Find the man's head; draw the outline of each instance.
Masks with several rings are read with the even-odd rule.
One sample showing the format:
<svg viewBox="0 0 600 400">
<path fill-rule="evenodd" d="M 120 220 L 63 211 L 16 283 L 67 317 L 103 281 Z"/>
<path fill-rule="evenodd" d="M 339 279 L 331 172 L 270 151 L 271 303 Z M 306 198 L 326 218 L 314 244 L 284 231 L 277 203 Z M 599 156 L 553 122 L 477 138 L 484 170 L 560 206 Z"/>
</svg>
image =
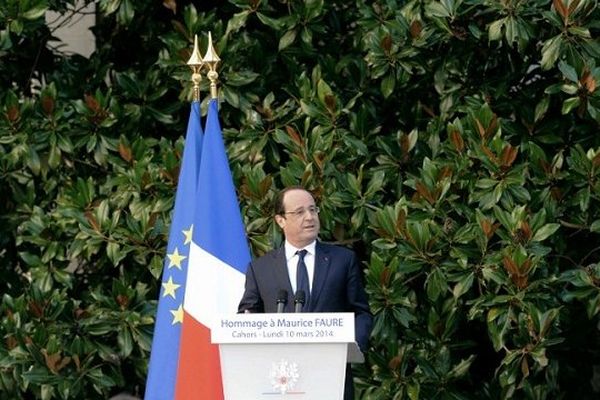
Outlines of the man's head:
<svg viewBox="0 0 600 400">
<path fill-rule="evenodd" d="M 318 214 L 319 210 L 315 203 L 313 196 L 306 190 L 300 187 L 290 187 L 280 192 L 276 200 L 275 207 L 275 219 L 277 223 L 283 231 L 287 241 L 294 246 L 298 248 L 302 248 L 316 239 L 319 233 L 320 223 Z"/>
</svg>

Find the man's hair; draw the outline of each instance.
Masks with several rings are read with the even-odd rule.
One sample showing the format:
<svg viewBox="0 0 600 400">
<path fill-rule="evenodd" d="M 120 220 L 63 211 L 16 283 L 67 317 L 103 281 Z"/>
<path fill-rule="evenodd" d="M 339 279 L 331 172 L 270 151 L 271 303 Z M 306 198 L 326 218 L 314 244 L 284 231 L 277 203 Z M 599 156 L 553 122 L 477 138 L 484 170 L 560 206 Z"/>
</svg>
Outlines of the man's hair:
<svg viewBox="0 0 600 400">
<path fill-rule="evenodd" d="M 279 215 L 284 216 L 286 211 L 283 204 L 285 195 L 288 192 L 294 190 L 301 190 L 307 192 L 314 198 L 314 195 L 308 190 L 301 186 L 298 185 L 294 186 L 287 187 L 278 193 L 275 199 L 274 205 L 274 209 L 275 215 Z"/>
</svg>

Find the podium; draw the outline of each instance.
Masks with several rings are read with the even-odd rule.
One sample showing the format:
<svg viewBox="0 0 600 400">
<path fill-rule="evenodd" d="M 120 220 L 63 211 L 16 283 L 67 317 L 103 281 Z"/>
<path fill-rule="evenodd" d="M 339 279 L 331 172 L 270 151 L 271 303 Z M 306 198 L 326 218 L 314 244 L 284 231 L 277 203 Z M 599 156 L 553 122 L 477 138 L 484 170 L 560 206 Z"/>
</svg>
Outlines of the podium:
<svg viewBox="0 0 600 400">
<path fill-rule="evenodd" d="M 354 313 L 279 313 L 277 314 L 241 314 L 222 316 L 213 324 L 211 331 L 211 341 L 219 345 L 222 379 L 225 400 L 343 400 L 346 364 L 364 362 L 364 358 L 354 339 Z"/>
</svg>

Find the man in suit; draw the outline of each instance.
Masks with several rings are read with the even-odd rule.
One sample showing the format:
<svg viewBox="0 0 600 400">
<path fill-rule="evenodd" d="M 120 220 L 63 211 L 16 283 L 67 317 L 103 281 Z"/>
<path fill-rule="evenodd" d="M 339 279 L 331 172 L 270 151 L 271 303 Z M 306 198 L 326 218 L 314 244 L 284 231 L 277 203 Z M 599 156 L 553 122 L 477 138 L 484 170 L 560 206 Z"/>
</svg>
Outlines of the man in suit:
<svg viewBox="0 0 600 400">
<path fill-rule="evenodd" d="M 283 231 L 285 238 L 284 245 L 251 262 L 246 274 L 245 292 L 239 304 L 238 312 L 273 313 L 277 310 L 278 296 L 283 289 L 289 294 L 284 312 L 294 312 L 293 293 L 302 288 L 306 294 L 306 302 L 303 308 L 304 312 L 353 312 L 355 316 L 355 336 L 358 344 L 362 351 L 366 351 L 372 324 L 372 318 L 362 280 L 362 273 L 354 253 L 349 249 L 322 243 L 317 240 L 320 227 L 319 210 L 312 195 L 302 187 L 290 187 L 280 192 L 275 203 L 275 221 Z M 344 400 L 353 400 L 354 394 L 351 371 L 348 364 L 346 376 Z"/>
</svg>

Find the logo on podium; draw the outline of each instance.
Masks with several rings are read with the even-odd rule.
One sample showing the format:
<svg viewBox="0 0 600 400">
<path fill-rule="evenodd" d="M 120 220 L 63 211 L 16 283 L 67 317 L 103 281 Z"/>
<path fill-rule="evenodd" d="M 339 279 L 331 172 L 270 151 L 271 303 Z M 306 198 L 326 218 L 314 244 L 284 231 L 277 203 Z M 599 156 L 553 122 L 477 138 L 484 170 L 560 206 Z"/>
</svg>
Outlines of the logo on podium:
<svg viewBox="0 0 600 400">
<path fill-rule="evenodd" d="M 282 359 L 278 362 L 273 362 L 269 373 L 269 377 L 273 390 L 280 394 L 284 395 L 290 393 L 300 393 L 293 390 L 300 377 L 297 363 Z"/>
</svg>

